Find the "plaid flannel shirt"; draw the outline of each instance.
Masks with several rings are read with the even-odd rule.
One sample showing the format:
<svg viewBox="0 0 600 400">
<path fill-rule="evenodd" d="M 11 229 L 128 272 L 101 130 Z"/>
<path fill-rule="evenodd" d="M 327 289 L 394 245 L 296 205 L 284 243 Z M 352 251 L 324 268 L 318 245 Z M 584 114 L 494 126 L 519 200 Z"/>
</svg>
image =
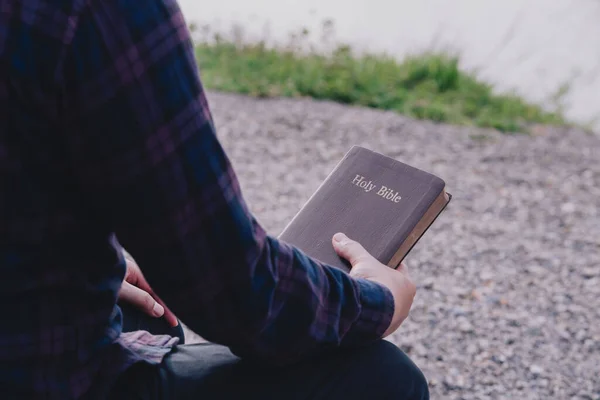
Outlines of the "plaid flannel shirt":
<svg viewBox="0 0 600 400">
<path fill-rule="evenodd" d="M 374 283 L 356 279 L 312 259 L 290 245 L 269 237 L 249 212 L 232 168 L 218 140 L 198 74 L 188 30 L 176 0 L 0 0 L 0 301 L 3 317 L 0 326 L 0 389 L 3 397 L 59 399 L 100 396 L 115 378 L 136 361 L 158 363 L 176 342 L 172 338 L 140 332 L 121 334 L 121 314 L 115 303 L 125 269 L 120 243 L 135 256 L 153 288 L 185 323 L 208 340 L 229 346 L 239 356 L 276 364 L 293 362 L 327 348 L 358 345 L 380 338 L 392 319 L 393 301 L 390 291 Z"/>
</svg>

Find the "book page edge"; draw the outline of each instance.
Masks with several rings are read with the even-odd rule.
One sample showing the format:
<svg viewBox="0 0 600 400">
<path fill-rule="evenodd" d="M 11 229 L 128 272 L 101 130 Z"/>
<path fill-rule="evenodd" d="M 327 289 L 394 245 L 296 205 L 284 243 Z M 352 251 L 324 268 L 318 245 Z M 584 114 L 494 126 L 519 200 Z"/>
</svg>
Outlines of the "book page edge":
<svg viewBox="0 0 600 400">
<path fill-rule="evenodd" d="M 414 239 L 408 246 L 405 246 L 406 241 L 402 243 L 397 251 L 392 258 L 387 264 L 388 267 L 396 269 L 411 250 L 443 211 L 449 203 L 452 197 L 450 193 L 447 193 L 445 187 L 432 204 L 419 222 L 415 226 L 408 236 L 409 238 L 413 235 Z M 444 198 L 445 202 L 437 213 L 432 213 L 433 209 L 438 203 L 441 198 Z M 432 215 L 431 221 L 423 227 L 421 227 L 426 215 Z M 421 229 L 421 233 L 417 231 Z"/>
</svg>

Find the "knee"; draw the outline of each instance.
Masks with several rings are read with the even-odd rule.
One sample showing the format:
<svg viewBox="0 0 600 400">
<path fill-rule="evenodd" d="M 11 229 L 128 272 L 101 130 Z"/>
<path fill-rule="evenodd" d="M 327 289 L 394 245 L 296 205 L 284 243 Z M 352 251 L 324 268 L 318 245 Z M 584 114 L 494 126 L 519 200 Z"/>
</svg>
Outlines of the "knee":
<svg viewBox="0 0 600 400">
<path fill-rule="evenodd" d="M 373 345 L 371 357 L 376 358 L 369 364 L 373 367 L 372 374 L 380 375 L 377 380 L 382 391 L 379 398 L 384 399 L 429 400 L 429 396 L 428 383 L 423 373 L 405 353 L 400 350 L 397 346 L 387 341 L 383 340 Z"/>
</svg>

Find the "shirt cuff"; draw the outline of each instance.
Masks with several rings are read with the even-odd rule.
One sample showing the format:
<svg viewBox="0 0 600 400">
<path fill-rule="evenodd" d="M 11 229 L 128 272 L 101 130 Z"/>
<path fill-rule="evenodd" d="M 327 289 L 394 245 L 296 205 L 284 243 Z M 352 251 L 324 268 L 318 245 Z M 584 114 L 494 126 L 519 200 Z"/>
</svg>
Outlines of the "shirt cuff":
<svg viewBox="0 0 600 400">
<path fill-rule="evenodd" d="M 345 345 L 359 344 L 373 341 L 381 339 L 391 323 L 393 317 L 395 305 L 393 296 L 390 290 L 382 285 L 365 279 L 355 279 L 355 284 L 358 291 L 361 304 L 361 311 L 358 318 L 354 323 L 352 328 L 352 332 L 346 336 Z"/>
</svg>

